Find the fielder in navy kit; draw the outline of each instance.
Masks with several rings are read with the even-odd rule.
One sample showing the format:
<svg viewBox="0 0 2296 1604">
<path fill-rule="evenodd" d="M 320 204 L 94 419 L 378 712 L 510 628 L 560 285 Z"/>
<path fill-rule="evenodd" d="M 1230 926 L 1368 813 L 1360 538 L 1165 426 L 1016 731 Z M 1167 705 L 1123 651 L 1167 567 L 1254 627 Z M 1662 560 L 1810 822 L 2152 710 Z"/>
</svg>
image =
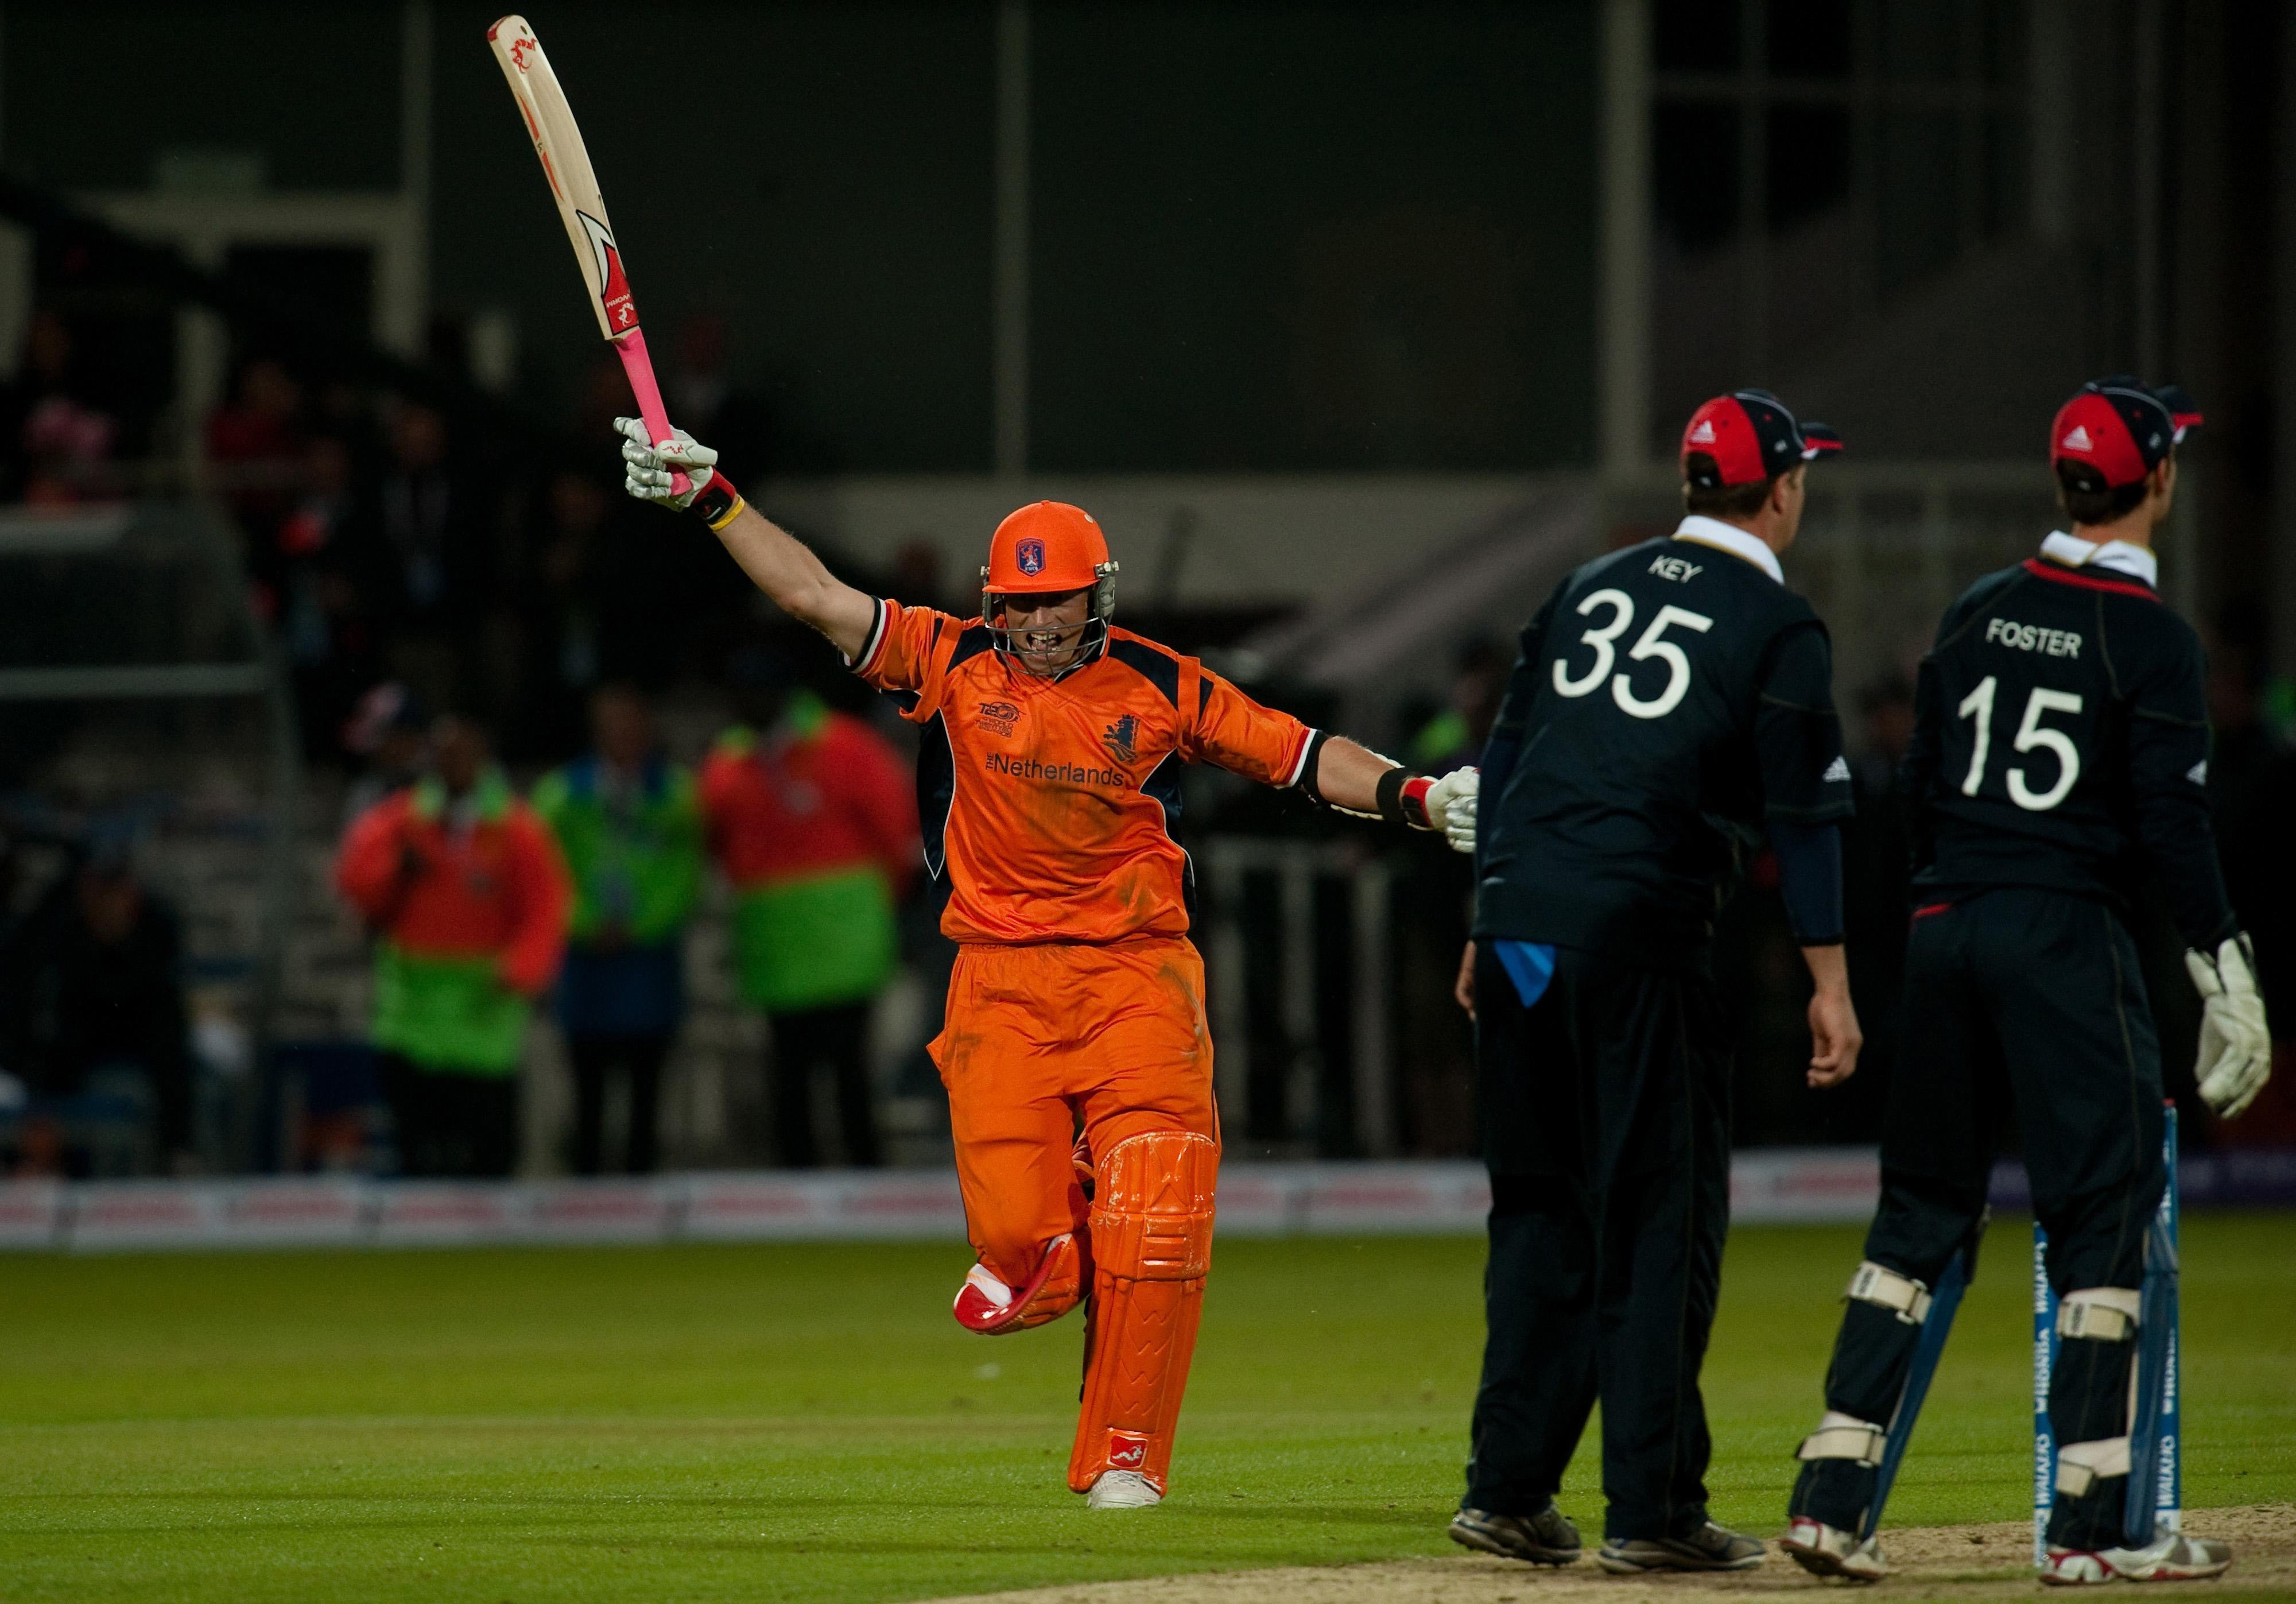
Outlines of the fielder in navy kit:
<svg viewBox="0 0 2296 1604">
<path fill-rule="evenodd" d="M 1711 1452 L 1698 1381 L 1716 1302 L 1728 1199 L 1727 1042 L 1708 960 L 1713 918 L 1749 853 L 1767 839 L 1778 853 L 1788 909 L 1814 977 L 1812 1084 L 1831 1086 L 1852 1073 L 1860 1041 L 1842 965 L 1839 821 L 1851 808 L 1833 701 L 1829 637 L 1808 605 L 1784 587 L 1778 559 L 1799 529 L 1807 464 L 1840 442 L 1763 391 L 1744 391 L 1710 400 L 1690 420 L 1682 449 L 1686 516 L 1675 534 L 1607 555 L 1572 572 L 1530 622 L 1482 764 L 1476 917 L 1458 987 L 1476 1017 L 1481 1124 L 1492 1184 L 1485 1354 L 1464 1500 L 1450 1532 L 1464 1545 L 1541 1563 L 1568 1563 L 1582 1545 L 1553 1499 L 1597 1396 L 1602 1405 L 1607 1536 L 1597 1561 L 1611 1571 L 1744 1569 L 1761 1563 L 1763 1545 L 1710 1522 L 1702 1477 Z"/>
<path fill-rule="evenodd" d="M 1887 1451 L 1894 1465 L 1975 1253 L 2000 1116 L 2013 1105 L 2062 1319 L 2048 1413 L 2059 1451 L 2043 1581 L 2060 1583 L 2210 1577 L 2230 1563 L 2226 1544 L 2151 1529 L 2152 1500 L 2127 1498 L 2147 1230 L 2164 1185 L 2161 1056 L 2125 915 L 2135 875 L 2155 871 L 2191 949 L 2186 964 L 2204 998 L 2199 1090 L 2219 1115 L 2243 1110 L 2268 1074 L 2268 1037 L 2248 942 L 2227 902 L 2210 835 L 2204 667 L 2198 637 L 2158 596 L 2152 540 L 2172 506 L 2176 443 L 2199 418 L 2183 392 L 2118 377 L 2090 383 L 2056 415 L 2051 457 L 2072 532 L 2050 534 L 2036 557 L 1980 580 L 1947 613 L 1918 679 L 1915 734 L 1903 768 L 1917 860 L 1899 1053 L 1882 1147 L 1882 1195 L 1836 1342 L 1819 1428 L 1805 1442 L 1783 1546 L 1808 1570 L 1864 1580 L 1879 1578 L 1877 1471 Z M 2127 1505 L 2140 1501 L 2143 1530 L 2127 1529 Z"/>
</svg>

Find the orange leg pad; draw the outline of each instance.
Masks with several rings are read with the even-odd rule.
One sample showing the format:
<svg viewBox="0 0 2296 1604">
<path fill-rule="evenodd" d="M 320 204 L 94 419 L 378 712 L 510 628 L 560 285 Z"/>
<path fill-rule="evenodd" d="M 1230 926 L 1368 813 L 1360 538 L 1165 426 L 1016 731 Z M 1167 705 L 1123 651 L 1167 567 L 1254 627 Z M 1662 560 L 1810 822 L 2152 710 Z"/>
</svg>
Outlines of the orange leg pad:
<svg viewBox="0 0 2296 1604">
<path fill-rule="evenodd" d="M 1160 1492 L 1164 1490 L 1210 1264 L 1218 1147 L 1210 1137 L 1183 1131 L 1155 1131 L 1117 1142 L 1099 1164 L 1091 1222 L 1095 1271 L 1082 1405 L 1068 1478 L 1073 1491 L 1086 1492 L 1105 1469 L 1139 1470 Z"/>
</svg>

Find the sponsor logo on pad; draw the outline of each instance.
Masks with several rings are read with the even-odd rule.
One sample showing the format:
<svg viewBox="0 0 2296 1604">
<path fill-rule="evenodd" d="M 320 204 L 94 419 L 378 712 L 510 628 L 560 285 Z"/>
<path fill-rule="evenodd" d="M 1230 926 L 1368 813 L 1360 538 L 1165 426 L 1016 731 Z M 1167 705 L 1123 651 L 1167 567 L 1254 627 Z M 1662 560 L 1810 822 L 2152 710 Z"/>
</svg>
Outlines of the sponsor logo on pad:
<svg viewBox="0 0 2296 1604">
<path fill-rule="evenodd" d="M 1110 1437 L 1106 1462 L 1111 1468 L 1138 1471 L 1144 1469 L 1148 1444 L 1144 1437 L 1135 1434 L 1111 1431 Z"/>
</svg>

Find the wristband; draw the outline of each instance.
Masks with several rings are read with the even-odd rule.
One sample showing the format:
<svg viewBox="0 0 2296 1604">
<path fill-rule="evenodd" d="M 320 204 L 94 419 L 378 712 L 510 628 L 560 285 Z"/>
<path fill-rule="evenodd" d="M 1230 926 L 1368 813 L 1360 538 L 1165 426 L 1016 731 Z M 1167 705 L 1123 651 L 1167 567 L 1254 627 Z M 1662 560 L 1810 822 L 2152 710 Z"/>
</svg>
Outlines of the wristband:
<svg viewBox="0 0 2296 1604">
<path fill-rule="evenodd" d="M 1423 831 L 1434 829 L 1426 807 L 1426 796 L 1434 781 L 1430 777 L 1399 767 L 1384 770 L 1377 782 L 1375 793 L 1379 815 L 1388 822 Z"/>
<path fill-rule="evenodd" d="M 722 472 L 713 470 L 710 480 L 694 497 L 688 509 L 701 517 L 714 532 L 722 531 L 747 506 L 744 498 Z"/>
<path fill-rule="evenodd" d="M 1323 749 L 1332 737 L 1324 731 L 1319 729 L 1312 731 L 1295 786 L 1315 806 L 1329 808 L 1330 804 L 1323 795 L 1317 782 L 1320 761 Z"/>
</svg>

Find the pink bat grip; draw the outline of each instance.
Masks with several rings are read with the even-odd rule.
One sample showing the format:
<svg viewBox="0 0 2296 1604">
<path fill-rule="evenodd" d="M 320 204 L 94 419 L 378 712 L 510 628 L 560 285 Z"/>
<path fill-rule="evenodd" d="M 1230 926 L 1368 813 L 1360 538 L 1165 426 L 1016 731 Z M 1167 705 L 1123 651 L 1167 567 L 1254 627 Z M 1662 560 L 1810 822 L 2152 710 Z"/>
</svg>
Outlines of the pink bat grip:
<svg viewBox="0 0 2296 1604">
<path fill-rule="evenodd" d="M 635 329 L 611 341 L 622 363 L 651 439 L 658 447 L 674 439 L 642 330 Z M 672 487 L 675 493 L 683 496 L 691 487 L 691 480 L 684 473 L 673 470 Z"/>
</svg>

